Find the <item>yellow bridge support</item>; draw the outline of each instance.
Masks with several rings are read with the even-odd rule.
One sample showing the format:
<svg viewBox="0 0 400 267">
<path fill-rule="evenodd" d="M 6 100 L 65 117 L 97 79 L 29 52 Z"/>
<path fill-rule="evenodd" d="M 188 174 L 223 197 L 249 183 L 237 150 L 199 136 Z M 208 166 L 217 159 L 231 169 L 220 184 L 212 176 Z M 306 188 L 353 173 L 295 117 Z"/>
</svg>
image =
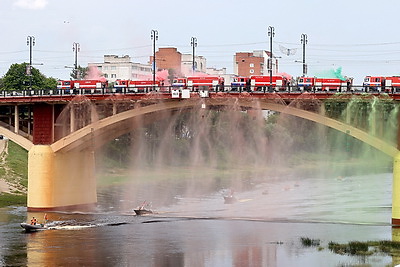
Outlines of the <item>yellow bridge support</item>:
<svg viewBox="0 0 400 267">
<path fill-rule="evenodd" d="M 399 153 L 394 157 L 393 174 L 392 197 L 392 224 L 400 226 L 400 153 Z"/>
<path fill-rule="evenodd" d="M 35 145 L 29 150 L 28 157 L 28 211 L 61 210 L 80 210 L 88 208 L 94 205 L 97 201 L 96 183 L 94 172 L 94 153 L 91 151 L 85 151 L 61 153 L 54 153 L 50 145 Z"/>
</svg>

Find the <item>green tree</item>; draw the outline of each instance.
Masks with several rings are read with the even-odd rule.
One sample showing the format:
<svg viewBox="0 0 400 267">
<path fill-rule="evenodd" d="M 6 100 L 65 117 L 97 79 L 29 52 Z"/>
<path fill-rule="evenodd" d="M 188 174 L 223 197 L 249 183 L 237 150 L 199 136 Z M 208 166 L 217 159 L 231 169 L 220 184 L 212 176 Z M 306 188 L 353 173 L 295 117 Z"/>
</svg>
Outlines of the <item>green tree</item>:
<svg viewBox="0 0 400 267">
<path fill-rule="evenodd" d="M 87 76 L 89 68 L 88 67 L 84 67 L 78 66 L 76 70 L 75 69 L 71 71 L 70 76 L 72 79 L 76 80 L 80 80 Z"/>
<path fill-rule="evenodd" d="M 57 86 L 57 79 L 56 79 L 52 77 L 48 77 L 50 78 L 46 78 L 44 82 L 44 89 L 55 89 Z"/>
<path fill-rule="evenodd" d="M 45 89 L 56 88 L 57 81 L 53 78 L 48 78 L 44 75 L 37 69 L 33 67 L 31 68 L 30 75 L 26 74 L 30 64 L 26 63 L 18 64 L 16 63 L 11 65 L 9 69 L 2 79 L 2 89 L 11 91 L 12 90 L 23 90 L 31 88 L 34 89 Z"/>
</svg>

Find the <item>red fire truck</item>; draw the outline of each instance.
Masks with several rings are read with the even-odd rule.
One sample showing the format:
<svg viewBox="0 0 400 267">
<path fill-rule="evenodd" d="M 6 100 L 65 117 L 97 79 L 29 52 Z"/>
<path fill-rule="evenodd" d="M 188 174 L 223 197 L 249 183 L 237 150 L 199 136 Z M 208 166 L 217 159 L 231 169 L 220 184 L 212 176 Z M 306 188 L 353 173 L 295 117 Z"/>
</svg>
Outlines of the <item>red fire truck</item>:
<svg viewBox="0 0 400 267">
<path fill-rule="evenodd" d="M 61 80 L 57 82 L 57 89 L 65 90 L 66 93 L 82 93 L 81 89 L 82 90 L 84 90 L 84 93 L 94 93 L 99 90 L 104 89 L 108 86 L 108 85 L 107 81 L 97 80 Z"/>
<path fill-rule="evenodd" d="M 350 82 L 350 79 L 344 80 L 337 78 L 327 78 L 305 77 L 300 77 L 298 80 L 297 85 L 300 91 L 308 91 L 312 90 L 319 91 L 336 91 L 338 92 L 347 90 Z"/>
<path fill-rule="evenodd" d="M 249 77 L 245 77 L 237 76 L 239 77 L 234 77 L 231 83 L 231 90 L 234 91 L 238 91 L 242 90 L 251 89 L 245 87 L 250 85 L 250 79 Z"/>
<path fill-rule="evenodd" d="M 378 76 L 366 76 L 364 79 L 363 86 L 366 91 L 376 91 L 381 92 L 381 91 L 389 93 L 392 92 L 399 92 L 400 90 L 400 76 L 392 76 L 388 77 Z"/>
<path fill-rule="evenodd" d="M 192 91 L 203 90 L 207 90 L 224 91 L 224 79 L 223 77 L 215 76 L 190 76 L 186 78 L 177 78 L 173 80 L 172 86 L 174 87 L 187 88 L 191 90 Z"/>
<path fill-rule="evenodd" d="M 250 83 L 252 91 L 263 91 L 268 90 L 269 87 L 273 87 L 270 89 L 274 89 L 276 91 L 286 91 L 288 86 L 288 82 L 287 78 L 283 76 L 277 75 L 272 76 L 272 82 L 270 78 L 270 76 L 261 76 L 257 75 L 259 76 L 250 76 Z"/>
<path fill-rule="evenodd" d="M 114 84 L 114 88 L 116 89 L 116 92 L 136 92 L 134 93 L 141 92 L 147 92 L 155 90 L 159 90 L 162 85 L 162 81 L 157 80 L 153 82 L 152 80 L 116 80 Z"/>
</svg>

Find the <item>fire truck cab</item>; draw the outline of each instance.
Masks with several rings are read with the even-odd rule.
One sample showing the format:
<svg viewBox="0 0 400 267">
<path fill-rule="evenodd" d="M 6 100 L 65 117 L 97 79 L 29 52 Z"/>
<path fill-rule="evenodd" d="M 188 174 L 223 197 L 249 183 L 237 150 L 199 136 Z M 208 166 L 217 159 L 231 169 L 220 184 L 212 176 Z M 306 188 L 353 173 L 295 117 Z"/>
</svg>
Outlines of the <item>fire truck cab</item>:
<svg viewBox="0 0 400 267">
<path fill-rule="evenodd" d="M 297 85 L 299 90 L 302 91 L 312 91 L 314 87 L 315 82 L 315 78 L 311 77 L 300 77 L 298 80 Z"/>
<path fill-rule="evenodd" d="M 250 79 L 249 77 L 245 77 L 237 76 L 239 77 L 234 77 L 231 83 L 231 90 L 234 91 L 240 91 L 249 89 L 251 88 L 247 88 L 250 84 Z"/>
<path fill-rule="evenodd" d="M 385 84 L 385 77 L 381 76 L 366 76 L 364 79 L 363 86 L 366 92 L 375 91 L 381 92 L 383 86 L 384 88 Z"/>
<path fill-rule="evenodd" d="M 391 76 L 387 77 L 379 76 L 367 76 L 364 78 L 363 87 L 366 92 L 371 92 L 369 91 L 392 93 L 399 92 L 400 90 L 400 76 Z"/>
</svg>

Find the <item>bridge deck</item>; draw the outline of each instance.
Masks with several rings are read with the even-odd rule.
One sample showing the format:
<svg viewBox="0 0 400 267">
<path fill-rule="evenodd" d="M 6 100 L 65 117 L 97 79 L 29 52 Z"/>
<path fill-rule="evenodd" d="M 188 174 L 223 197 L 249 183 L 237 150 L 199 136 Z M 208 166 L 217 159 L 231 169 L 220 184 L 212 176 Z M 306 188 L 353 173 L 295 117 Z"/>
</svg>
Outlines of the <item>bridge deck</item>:
<svg viewBox="0 0 400 267">
<path fill-rule="evenodd" d="M 121 100 L 148 100 L 152 99 L 156 100 L 169 99 L 174 99 L 179 100 L 188 98 L 181 98 L 172 97 L 172 94 L 168 92 L 131 93 L 123 93 L 125 94 L 104 92 L 98 93 L 91 93 L 82 95 L 70 94 L 51 94 L 45 91 L 41 91 L 36 94 L 28 95 L 29 94 L 15 95 L 0 95 L 0 104 L 22 103 L 26 104 L 31 103 L 43 102 L 54 103 L 62 103 L 69 102 L 78 97 L 85 98 L 94 101 Z M 318 92 L 314 93 L 288 92 L 275 92 L 271 93 L 255 92 L 209 92 L 207 98 L 243 98 L 266 99 L 281 99 L 287 101 L 291 101 L 297 99 L 317 99 L 321 100 L 334 99 L 349 100 L 355 97 L 362 98 L 368 100 L 375 98 L 400 101 L 400 94 L 360 93 L 356 93 Z M 189 98 L 201 98 L 198 92 L 192 92 Z"/>
</svg>

